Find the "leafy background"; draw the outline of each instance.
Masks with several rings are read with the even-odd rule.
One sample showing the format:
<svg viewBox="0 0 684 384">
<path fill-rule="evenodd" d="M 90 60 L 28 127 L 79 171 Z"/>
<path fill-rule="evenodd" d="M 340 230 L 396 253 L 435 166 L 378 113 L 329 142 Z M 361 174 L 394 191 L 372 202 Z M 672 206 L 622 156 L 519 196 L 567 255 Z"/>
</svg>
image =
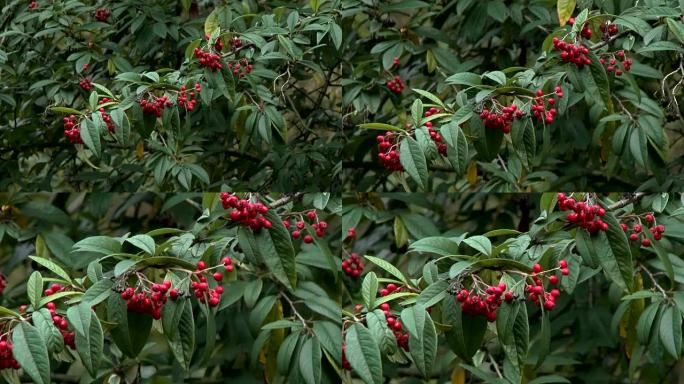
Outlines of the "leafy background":
<svg viewBox="0 0 684 384">
<path fill-rule="evenodd" d="M 21 188 L 27 191 L 135 191 L 218 190 L 222 184 L 238 190 L 335 190 L 341 163 L 335 160 L 341 146 L 336 136 L 341 90 L 338 83 L 341 41 L 341 30 L 336 21 L 337 1 L 302 1 L 285 3 L 277 1 L 118 1 L 37 1 L 38 7 L 31 11 L 26 1 L 0 1 L 0 144 L 0 189 Z M 175 100 L 181 84 L 191 88 L 198 81 L 203 89 L 192 112 L 167 107 L 161 119 L 144 116 L 137 101 L 149 92 Z M 193 55 L 194 47 L 207 45 L 204 35 L 224 41 L 224 70 L 212 71 L 200 67 Z M 237 56 L 248 59 L 255 69 L 244 78 L 236 78 L 228 68 L 230 40 L 236 36 L 244 42 Z M 72 145 L 63 135 L 62 117 L 81 112 L 86 120 L 80 129 L 85 145 Z M 96 111 L 103 96 L 115 101 L 103 104 L 117 127 L 114 134 L 110 134 Z M 107 8 L 111 14 L 106 21 L 95 20 L 96 9 Z M 92 91 L 82 90 L 78 82 L 87 76 L 94 84 Z"/>
<path fill-rule="evenodd" d="M 429 1 L 408 0 L 387 2 L 371 1 L 346 1 L 342 10 L 345 38 L 357 42 L 345 55 L 343 105 L 343 130 L 345 138 L 345 191 L 459 191 L 472 190 L 510 192 L 569 190 L 631 190 L 678 191 L 682 185 L 682 104 L 682 56 L 684 45 L 683 5 L 673 0 L 621 1 L 561 0 L 557 1 Z M 495 130 L 485 130 L 479 116 L 482 102 L 493 96 L 505 106 L 515 102 L 520 109 L 537 88 L 551 93 L 556 85 L 562 86 L 565 95 L 557 101 L 558 115 L 550 126 L 528 119 L 515 121 L 509 136 Z M 594 64 L 582 69 L 560 62 L 552 46 L 552 37 L 564 38 L 573 28 L 579 33 L 581 14 L 593 31 L 592 39 L 582 41 L 597 54 L 623 49 L 633 62 L 632 70 L 619 77 L 607 74 L 594 55 Z M 415 129 L 410 148 L 401 151 L 406 173 L 389 173 L 378 163 L 375 136 L 389 130 L 401 131 L 407 123 Z M 424 126 L 423 112 L 433 106 L 449 113 L 431 121 L 449 145 L 448 158 L 439 155 Z M 607 45 L 599 31 L 601 22 L 615 21 L 619 32 Z M 407 85 L 399 95 L 389 91 L 385 83 L 398 74 Z M 565 24 L 571 15 L 578 19 L 575 27 Z M 458 136 L 467 139 L 468 152 L 462 148 Z M 415 113 L 417 99 L 424 105 Z"/>
<path fill-rule="evenodd" d="M 564 218 L 568 213 L 556 210 L 556 193 L 532 194 L 452 194 L 360 193 L 344 196 L 343 229 L 356 227 L 358 240 L 344 244 L 345 259 L 353 251 L 366 256 L 364 275 L 359 279 L 346 278 L 343 315 L 347 358 L 353 366 L 352 375 L 362 377 L 366 383 L 432 381 L 436 382 L 551 383 L 641 382 L 648 383 L 676 382 L 681 375 L 681 327 L 684 274 L 681 251 L 684 240 L 682 194 L 610 194 L 594 196 L 604 207 L 619 203 L 609 214 L 621 217 L 635 213 L 655 212 L 657 222 L 666 226 L 664 238 L 648 248 L 629 242 L 615 222 L 616 231 L 585 237 L 585 231 L 567 224 Z M 467 283 L 469 273 L 475 273 L 487 283 L 499 283 L 502 270 L 529 271 L 534 262 L 553 267 L 559 259 L 568 259 L 570 275 L 561 279 L 562 294 L 553 310 L 543 313 L 530 304 L 500 306 L 496 322 L 487 324 L 484 318 L 462 315 L 450 287 L 460 279 Z M 385 334 L 385 319 L 378 307 L 381 302 L 390 302 L 392 312 L 410 332 L 409 353 L 396 346 L 393 333 Z M 405 288 L 402 292 L 383 297 L 376 292 L 391 282 Z"/>
</svg>

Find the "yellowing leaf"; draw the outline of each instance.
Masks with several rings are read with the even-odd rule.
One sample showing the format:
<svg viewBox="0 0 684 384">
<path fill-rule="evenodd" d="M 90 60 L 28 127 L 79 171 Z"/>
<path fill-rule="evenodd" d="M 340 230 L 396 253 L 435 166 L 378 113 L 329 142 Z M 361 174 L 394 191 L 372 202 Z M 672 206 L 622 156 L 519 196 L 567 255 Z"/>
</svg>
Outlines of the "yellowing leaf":
<svg viewBox="0 0 684 384">
<path fill-rule="evenodd" d="M 136 147 L 136 157 L 139 161 L 140 160 L 143 158 L 144 154 L 144 143 L 143 141 L 139 141 Z"/>
<path fill-rule="evenodd" d="M 469 164 L 467 171 L 467 179 L 468 181 L 471 186 L 475 186 L 477 181 L 477 166 L 475 162 L 474 161 Z"/>
<path fill-rule="evenodd" d="M 576 4 L 576 0 L 558 0 L 557 5 L 557 9 L 559 21 L 560 26 L 564 26 L 572 15 L 574 11 Z"/>
</svg>

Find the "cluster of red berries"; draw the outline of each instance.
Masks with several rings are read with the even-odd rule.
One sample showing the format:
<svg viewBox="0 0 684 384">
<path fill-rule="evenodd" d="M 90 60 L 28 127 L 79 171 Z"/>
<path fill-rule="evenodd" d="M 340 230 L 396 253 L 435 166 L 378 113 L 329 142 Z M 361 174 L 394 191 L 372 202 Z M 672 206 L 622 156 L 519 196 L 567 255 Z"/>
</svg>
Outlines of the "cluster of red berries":
<svg viewBox="0 0 684 384">
<path fill-rule="evenodd" d="M 618 32 L 618 26 L 614 23 L 607 21 L 606 23 L 602 23 L 599 28 L 601 32 L 610 36 L 616 35 Z"/>
<path fill-rule="evenodd" d="M 86 77 L 85 77 L 79 81 L 79 85 L 83 90 L 87 91 L 91 91 L 92 89 L 92 82 L 90 78 Z"/>
<path fill-rule="evenodd" d="M 231 62 L 228 63 L 228 68 L 232 71 L 234 76 L 243 77 L 252 72 L 253 68 L 253 65 L 249 63 L 248 58 L 242 58 L 242 59 Z"/>
<path fill-rule="evenodd" d="M 223 68 L 220 55 L 216 54 L 216 53 L 204 51 L 198 47 L 194 49 L 194 53 L 195 57 L 199 59 L 199 64 L 204 67 L 206 67 L 213 70 L 217 70 Z"/>
<path fill-rule="evenodd" d="M 376 138 L 378 144 L 378 159 L 381 165 L 387 170 L 391 172 L 394 171 L 403 171 L 404 169 L 400 161 L 399 153 L 395 149 L 398 144 L 394 142 L 397 135 L 393 132 L 387 131 L 384 136 L 379 134 Z"/>
<path fill-rule="evenodd" d="M 644 235 L 643 228 L 640 221 L 639 221 L 630 228 L 628 224 L 624 223 L 620 224 L 623 231 L 628 232 L 631 230 L 632 232 L 629 236 L 629 240 L 634 242 L 641 239 L 641 245 L 648 248 L 651 244 L 651 240 Z M 652 234 L 654 239 L 658 241 L 662 239 L 663 234 L 665 231 L 665 226 L 661 224 L 657 225 L 655 223 L 655 217 L 651 213 L 644 215 L 644 219 L 649 227 L 649 230 Z"/>
<path fill-rule="evenodd" d="M 326 221 L 319 221 L 316 211 L 313 210 L 306 213 L 307 219 L 312 222 L 311 226 L 314 230 L 317 237 L 324 237 L 328 224 Z M 295 227 L 291 234 L 294 239 L 299 239 L 302 235 L 301 231 L 306 228 L 305 222 L 303 220 L 299 220 L 295 222 Z M 314 239 L 310 234 L 306 234 L 303 238 L 304 243 L 308 244 L 312 243 Z M 292 227 L 292 226 L 289 220 L 284 220 L 283 224 L 289 231 Z"/>
<path fill-rule="evenodd" d="M 69 346 L 72 350 L 76 348 L 75 343 L 75 332 L 68 330 L 69 326 L 68 320 L 58 314 L 56 310 L 56 306 L 54 302 L 50 302 L 45 305 L 52 317 L 53 324 L 58 328 L 63 338 L 65 345 Z"/>
<path fill-rule="evenodd" d="M 165 281 L 161 284 L 151 284 L 151 292 L 142 288 L 138 291 L 131 287 L 127 287 L 121 294 L 121 298 L 127 301 L 127 305 L 128 311 L 150 315 L 153 318 L 157 320 L 161 318 L 161 311 L 163 306 L 168 300 L 168 296 L 167 294 L 172 285 L 171 281 Z"/>
<path fill-rule="evenodd" d="M 68 138 L 72 144 L 81 144 L 83 143 L 82 139 L 80 135 L 80 131 L 78 118 L 74 115 L 70 115 L 69 117 L 63 117 L 64 131 L 64 136 Z"/>
<path fill-rule="evenodd" d="M 384 297 L 397 292 L 401 292 L 402 288 L 392 283 L 390 283 L 385 287 L 380 289 L 379 292 L 380 296 Z"/>
<path fill-rule="evenodd" d="M 599 231 L 608 231 L 608 224 L 599 218 L 604 216 L 606 212 L 604 209 L 597 204 L 592 204 L 588 202 L 577 202 L 573 197 L 568 197 L 563 193 L 558 193 L 558 206 L 561 211 L 572 210 L 566 217 L 569 222 L 577 225 L 587 230 L 591 235 Z"/>
<path fill-rule="evenodd" d="M 512 104 L 510 106 L 504 107 L 499 111 L 494 108 L 491 110 L 484 108 L 480 113 L 480 118 L 482 119 L 485 126 L 490 129 L 499 129 L 504 133 L 510 133 L 511 125 L 514 119 L 519 119 L 524 116 L 524 112 L 518 109 L 516 105 Z"/>
<path fill-rule="evenodd" d="M 356 236 L 356 229 L 352 227 L 353 228 L 349 228 L 347 232 L 347 236 L 346 239 L 354 239 Z"/>
<path fill-rule="evenodd" d="M 585 23 L 582 27 L 581 34 L 581 36 L 587 39 L 590 39 L 593 33 L 588 24 Z M 574 17 L 570 17 L 572 18 L 569 18 L 567 24 L 571 26 L 575 24 L 575 20 Z"/>
<path fill-rule="evenodd" d="M 206 271 L 206 263 L 200 260 L 197 264 L 197 269 L 195 272 L 198 276 L 199 281 L 193 281 L 190 286 L 193 290 L 193 295 L 198 298 L 201 303 L 206 303 L 211 307 L 216 307 L 220 302 L 221 296 L 224 292 L 224 289 L 222 285 L 217 285 L 214 289 L 210 288 L 207 281 L 207 277 L 203 275 Z M 233 265 L 231 257 L 224 257 L 222 261 L 227 272 L 233 272 Z M 212 277 L 216 282 L 220 283 L 224 276 L 219 272 L 213 272 Z"/>
<path fill-rule="evenodd" d="M 535 104 L 531 105 L 531 110 L 533 114 L 538 120 L 547 124 L 552 124 L 557 113 L 557 109 L 553 107 L 556 103 L 556 99 L 551 95 L 544 95 L 543 91 L 540 89 L 536 91 L 536 96 L 534 99 Z M 555 86 L 555 95 L 559 97 L 559 98 L 563 96 L 562 88 L 559 86 Z M 546 107 L 547 103 L 549 107 L 547 111 Z"/>
<path fill-rule="evenodd" d="M 495 321 L 497 316 L 497 311 L 504 300 L 509 301 L 513 300 L 513 293 L 510 291 L 505 291 L 507 287 L 505 283 L 501 283 L 497 286 L 488 286 L 485 291 L 486 295 L 474 290 L 470 291 L 464 288 L 459 291 L 456 295 L 456 300 L 461 303 L 461 311 L 472 316 L 485 316 L 489 322 Z"/>
<path fill-rule="evenodd" d="M 429 121 L 424 124 L 428 129 L 429 134 L 432 140 L 437 147 L 438 151 L 441 155 L 446 156 L 447 152 L 447 145 L 443 141 L 443 137 L 437 132 L 433 128 L 433 123 Z M 440 112 L 438 108 L 433 107 L 424 113 L 425 118 L 431 116 Z"/>
<path fill-rule="evenodd" d="M 553 41 L 554 50 L 561 51 L 560 55 L 561 61 L 568 62 L 575 64 L 579 70 L 584 66 L 592 63 L 591 59 L 587 56 L 589 52 L 588 48 L 582 44 L 576 44 L 568 43 L 554 36 Z"/>
<path fill-rule="evenodd" d="M 599 58 L 599 62 L 603 65 L 608 73 L 613 73 L 617 76 L 621 76 L 623 72 L 618 66 L 618 62 L 619 60 L 625 72 L 630 71 L 632 63 L 633 63 L 631 59 L 626 59 L 625 54 L 623 50 L 619 50 L 614 53 L 605 53 Z"/>
<path fill-rule="evenodd" d="M 0 274 L 0 295 L 2 295 L 6 286 L 6 279 L 4 275 Z"/>
<path fill-rule="evenodd" d="M 221 52 L 222 51 L 224 47 L 223 42 L 219 36 L 214 43 L 214 48 L 217 52 Z M 207 34 L 205 34 L 204 37 L 205 40 L 210 40 L 211 36 Z"/>
<path fill-rule="evenodd" d="M 534 272 L 532 276 L 534 284 L 527 284 L 525 287 L 525 291 L 528 295 L 528 299 L 537 305 L 543 305 L 544 309 L 551 310 L 555 307 L 555 301 L 561 294 L 560 290 L 554 288 L 547 292 L 544 289 L 544 282 L 541 278 L 546 277 L 551 285 L 557 285 L 561 279 L 554 273 L 547 276 L 545 275 L 552 271 L 542 272 L 542 268 L 540 264 L 536 264 L 532 267 Z M 565 276 L 569 275 L 568 265 L 566 260 L 560 260 L 558 264 L 562 276 Z"/>
<path fill-rule="evenodd" d="M 342 268 L 347 275 L 352 278 L 356 278 L 360 277 L 364 269 L 364 265 L 358 253 L 354 252 L 350 254 L 350 257 L 342 261 Z"/>
<path fill-rule="evenodd" d="M 34 0 L 35 1 L 31 1 L 28 6 L 29 11 L 32 11 L 38 8 L 39 7 L 39 3 L 38 2 Z"/>
<path fill-rule="evenodd" d="M 232 37 L 234 38 L 230 39 L 229 43 L 231 47 L 231 51 L 233 51 L 241 47 L 242 47 L 243 43 L 241 39 L 237 37 Z"/>
<path fill-rule="evenodd" d="M 188 111 L 192 111 L 196 104 L 196 95 L 201 92 L 201 86 L 199 83 L 195 83 L 194 87 L 194 91 L 188 91 L 185 85 L 181 86 L 178 95 L 177 99 L 178 105 L 182 108 L 186 109 Z"/>
<path fill-rule="evenodd" d="M 272 223 L 262 215 L 267 214 L 269 210 L 267 206 L 260 202 L 252 203 L 246 199 L 239 199 L 236 195 L 224 192 L 220 193 L 220 197 L 224 209 L 234 209 L 228 214 L 231 220 L 248 227 L 254 232 L 258 231 L 262 228 L 268 229 L 272 227 Z"/>
<path fill-rule="evenodd" d="M 47 297 L 65 290 L 67 288 L 59 284 L 55 283 L 56 284 L 52 284 L 49 288 L 44 291 L 44 295 Z"/>
<path fill-rule="evenodd" d="M 95 17 L 98 21 L 102 22 L 106 22 L 108 19 L 110 15 L 110 13 L 109 9 L 103 7 L 99 8 L 95 11 Z"/>
<path fill-rule="evenodd" d="M 7 336 L 3 334 L 0 338 L 0 371 L 7 369 L 20 369 L 21 367 L 17 360 L 13 356 L 13 346 L 11 342 L 7 341 Z"/>
<path fill-rule="evenodd" d="M 170 101 L 167 96 L 164 95 L 159 97 L 153 96 L 151 100 L 143 99 L 139 100 L 139 104 L 143 110 L 144 113 L 156 116 L 157 117 L 161 117 L 163 110 L 167 107 L 172 105 L 171 99 Z"/>
<path fill-rule="evenodd" d="M 396 94 L 398 94 L 402 93 L 405 88 L 405 84 L 400 75 L 396 75 L 391 79 L 386 82 L 386 85 L 388 89 Z"/>
<path fill-rule="evenodd" d="M 109 132 L 114 133 L 115 129 L 115 126 L 112 120 L 110 115 L 106 112 L 104 108 L 100 107 L 99 111 L 103 120 L 107 126 Z M 100 105 L 104 104 L 110 101 L 110 99 L 105 97 L 98 102 L 99 106 Z"/>
</svg>

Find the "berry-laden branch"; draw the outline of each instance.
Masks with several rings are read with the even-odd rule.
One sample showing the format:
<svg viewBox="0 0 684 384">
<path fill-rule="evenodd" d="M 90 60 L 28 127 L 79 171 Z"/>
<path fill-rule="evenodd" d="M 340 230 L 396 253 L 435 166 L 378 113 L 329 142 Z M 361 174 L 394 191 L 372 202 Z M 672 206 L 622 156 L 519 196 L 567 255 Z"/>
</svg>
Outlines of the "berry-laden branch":
<svg viewBox="0 0 684 384">
<path fill-rule="evenodd" d="M 645 194 L 644 192 L 638 192 L 630 194 L 629 193 L 628 197 L 622 199 L 612 204 L 607 207 L 608 210 L 615 210 L 626 206 L 632 203 L 637 202 L 646 195 Z"/>
</svg>

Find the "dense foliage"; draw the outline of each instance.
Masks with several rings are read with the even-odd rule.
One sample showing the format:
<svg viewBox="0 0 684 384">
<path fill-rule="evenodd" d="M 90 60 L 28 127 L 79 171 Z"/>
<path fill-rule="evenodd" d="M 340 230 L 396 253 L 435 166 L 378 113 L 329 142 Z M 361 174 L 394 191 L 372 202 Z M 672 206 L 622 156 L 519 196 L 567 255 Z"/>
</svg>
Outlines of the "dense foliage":
<svg viewBox="0 0 684 384">
<path fill-rule="evenodd" d="M 684 211 L 682 194 L 566 194 L 547 193 L 524 195 L 471 194 L 463 196 L 411 194 L 361 194 L 343 199 L 343 231 L 354 227 L 355 238 L 347 238 L 343 251 L 346 268 L 343 319 L 344 344 L 343 367 L 367 383 L 412 382 L 421 377 L 439 382 L 535 383 L 676 382 L 682 349 L 682 316 L 684 312 L 684 264 L 680 258 L 684 239 Z"/>
<path fill-rule="evenodd" d="M 618 1 L 565 0 L 551 1 L 428 1 L 406 0 L 389 2 L 371 1 L 348 1 L 343 3 L 344 38 L 356 43 L 345 55 L 343 104 L 344 114 L 346 189 L 360 191 L 395 190 L 460 191 L 474 189 L 488 191 L 544 191 L 564 189 L 601 191 L 632 190 L 676 191 L 682 188 L 682 142 L 684 124 L 682 99 L 684 39 L 683 2 L 674 0 Z"/>
<path fill-rule="evenodd" d="M 337 367 L 341 366 L 339 258 L 340 199 L 322 193 L 277 195 L 212 193 L 173 195 L 56 194 L 0 195 L 0 382 L 15 383 L 29 379 L 37 383 L 62 382 L 100 383 L 167 382 L 255 382 L 330 383 L 339 381 Z"/>
<path fill-rule="evenodd" d="M 0 1 L 0 158 L 1 190 L 18 187 L 27 190 L 165 191 L 219 188 L 222 184 L 243 190 L 331 190 L 336 187 L 340 163 L 335 155 L 340 147 L 335 135 L 341 96 L 338 80 L 342 32 L 336 21 L 337 1 L 244 1 L 240 2 L 178 1 L 31 1 Z"/>
</svg>

